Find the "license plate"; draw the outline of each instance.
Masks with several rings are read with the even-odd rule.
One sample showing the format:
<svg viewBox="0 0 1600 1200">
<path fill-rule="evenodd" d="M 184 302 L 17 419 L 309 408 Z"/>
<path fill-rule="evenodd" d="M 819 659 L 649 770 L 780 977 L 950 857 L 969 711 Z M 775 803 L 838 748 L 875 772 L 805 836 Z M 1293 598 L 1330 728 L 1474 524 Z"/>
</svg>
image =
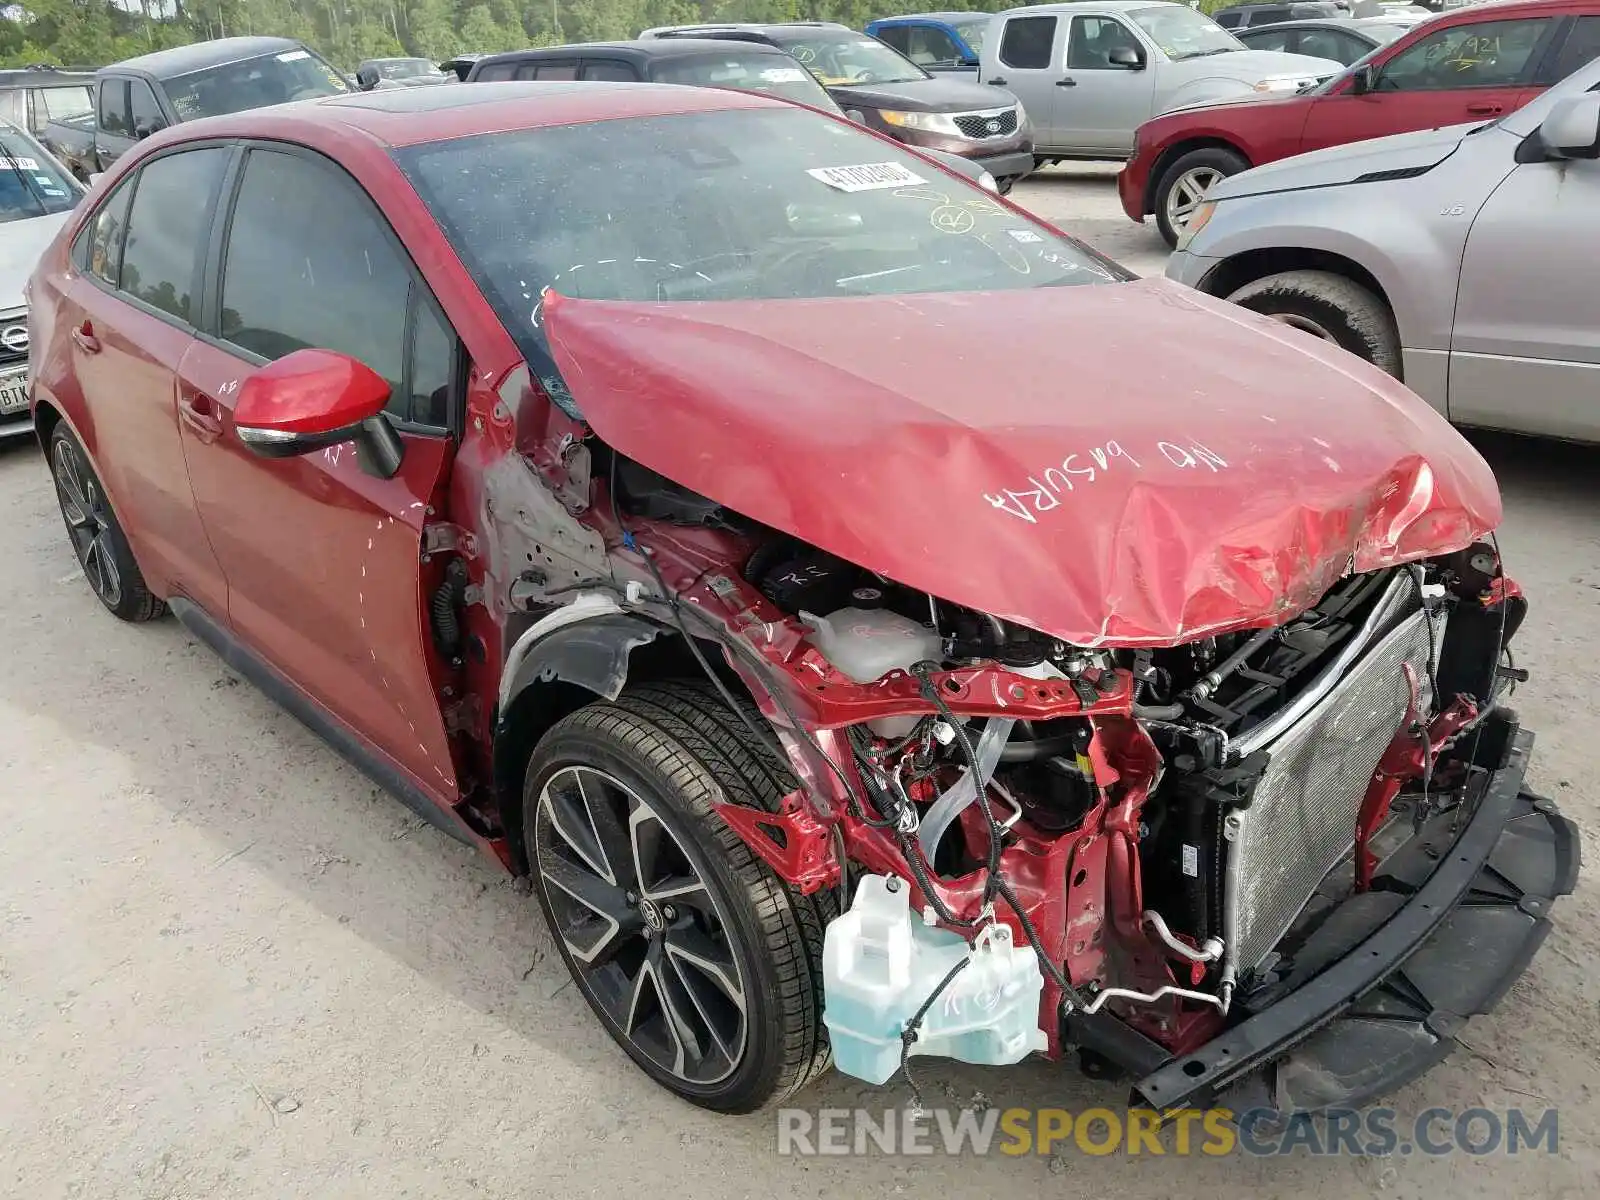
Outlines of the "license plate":
<svg viewBox="0 0 1600 1200">
<path fill-rule="evenodd" d="M 0 376 L 0 414 L 10 414 L 28 409 L 29 402 L 25 372 L 19 372 L 15 374 Z"/>
</svg>

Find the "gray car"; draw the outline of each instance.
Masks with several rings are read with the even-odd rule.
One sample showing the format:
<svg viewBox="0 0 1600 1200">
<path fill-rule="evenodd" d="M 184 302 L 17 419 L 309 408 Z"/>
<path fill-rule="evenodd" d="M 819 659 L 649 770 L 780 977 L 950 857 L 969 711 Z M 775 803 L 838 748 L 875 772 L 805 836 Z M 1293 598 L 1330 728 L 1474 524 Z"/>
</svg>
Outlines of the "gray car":
<svg viewBox="0 0 1600 1200">
<path fill-rule="evenodd" d="M 1167 276 L 1330 340 L 1390 371 L 1456 423 L 1586 441 L 1600 441 L 1600 289 L 1594 285 L 1594 265 L 1600 258 L 1600 65 L 1599 59 L 1504 118 L 1362 142 L 1284 160 L 1233 176 L 1216 186 L 1189 225 L 1167 267 Z"/>
<path fill-rule="evenodd" d="M 1253 94 L 1292 94 L 1340 71 L 1340 64 L 1331 60 L 1249 49 L 1207 16 L 1186 6 L 1159 0 L 1080 0 L 1008 10 L 994 17 L 980 53 L 980 80 L 1007 89 L 1021 100 L 1033 122 L 1035 155 L 1040 159 L 1126 159 L 1133 150 L 1135 129 L 1152 117 L 1179 107 Z"/>
</svg>

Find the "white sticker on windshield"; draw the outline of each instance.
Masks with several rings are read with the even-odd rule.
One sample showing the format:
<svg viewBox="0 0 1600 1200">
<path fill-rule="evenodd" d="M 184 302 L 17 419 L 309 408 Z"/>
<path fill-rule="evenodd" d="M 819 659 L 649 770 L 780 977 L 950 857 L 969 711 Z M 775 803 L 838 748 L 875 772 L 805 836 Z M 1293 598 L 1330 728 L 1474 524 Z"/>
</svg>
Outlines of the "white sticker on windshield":
<svg viewBox="0 0 1600 1200">
<path fill-rule="evenodd" d="M 275 57 L 278 62 L 290 62 L 308 58 L 310 56 L 308 51 L 304 49 L 298 49 L 281 53 Z"/>
<path fill-rule="evenodd" d="M 857 192 L 925 184 L 925 180 L 898 163 L 883 162 L 867 164 L 809 169 L 806 173 L 824 184 L 843 192 Z"/>
<path fill-rule="evenodd" d="M 40 169 L 37 161 L 29 157 L 9 157 L 3 160 L 8 166 L 26 171 L 36 171 Z"/>
<path fill-rule="evenodd" d="M 1025 229 L 1012 229 L 1007 232 L 1012 239 L 1020 243 L 1041 243 L 1044 239 L 1033 231 Z"/>
<path fill-rule="evenodd" d="M 762 80 L 771 83 L 784 83 L 803 82 L 807 75 L 799 68 L 773 68 L 764 70 L 759 74 Z"/>
</svg>

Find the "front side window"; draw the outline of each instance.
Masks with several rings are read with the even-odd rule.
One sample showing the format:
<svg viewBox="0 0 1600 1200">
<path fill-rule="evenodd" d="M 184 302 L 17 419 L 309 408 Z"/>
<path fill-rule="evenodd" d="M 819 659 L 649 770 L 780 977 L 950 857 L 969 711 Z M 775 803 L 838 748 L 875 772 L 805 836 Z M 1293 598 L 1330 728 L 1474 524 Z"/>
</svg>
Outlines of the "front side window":
<svg viewBox="0 0 1600 1200">
<path fill-rule="evenodd" d="M 252 149 L 245 165 L 223 261 L 220 334 L 225 341 L 269 362 L 308 346 L 331 349 L 361 361 L 391 384 L 390 414 L 401 420 L 412 419 L 411 377 L 424 387 L 423 373 L 408 369 L 408 312 L 431 301 L 374 206 L 339 169 L 303 155 Z M 430 361 L 427 376 L 448 378 L 449 365 Z M 427 406 L 442 382 L 433 382 L 423 394 Z"/>
<path fill-rule="evenodd" d="M 1051 58 L 1055 35 L 1057 18 L 1053 16 L 1030 16 L 1008 19 L 1003 33 L 998 56 L 1001 63 L 1007 66 L 1020 69 L 1048 69 L 1051 65 Z"/>
<path fill-rule="evenodd" d="M 136 137 L 144 137 L 164 127 L 166 122 L 153 91 L 143 79 L 130 82 L 130 104 L 132 127 Z"/>
<path fill-rule="evenodd" d="M 516 64 L 511 62 L 504 62 L 487 65 L 481 68 L 474 82 L 489 82 L 508 81 L 514 78 L 516 70 Z"/>
<path fill-rule="evenodd" d="M 231 151 L 219 146 L 169 154 L 146 163 L 138 174 L 119 275 L 121 291 L 185 322 L 193 322 L 192 295 L 221 181 Z"/>
<path fill-rule="evenodd" d="M 1305 55 L 1333 60 L 1347 66 L 1368 52 L 1369 48 L 1365 43 L 1350 35 L 1332 30 L 1312 29 L 1301 31 L 1298 52 Z M 1258 48 L 1263 48 L 1260 43 L 1252 43 Z"/>
<path fill-rule="evenodd" d="M 909 82 L 927 78 L 926 73 L 881 41 L 858 34 L 808 36 L 785 42 L 782 47 L 808 70 L 825 86 L 852 86 Z"/>
<path fill-rule="evenodd" d="M 112 288 L 118 287 L 129 202 L 133 192 L 132 179 L 124 181 L 103 201 L 79 236 L 74 251 L 74 258 L 80 268 Z"/>
<path fill-rule="evenodd" d="M 1170 60 L 1179 61 L 1226 53 L 1246 48 L 1240 41 L 1210 17 L 1190 8 L 1172 5 L 1135 9 L 1126 14 Z"/>
<path fill-rule="evenodd" d="M 1586 15 L 1576 18 L 1556 58 L 1554 68 L 1550 73 L 1549 82 L 1553 83 L 1565 78 L 1600 55 L 1600 16 Z"/>
<path fill-rule="evenodd" d="M 911 30 L 906 57 L 919 66 L 957 66 L 962 60 L 962 53 L 950 35 L 942 29 L 934 26 L 917 26 Z"/>
<path fill-rule="evenodd" d="M 577 298 L 660 302 L 739 301 L 996 290 L 1105 283 L 1121 277 L 1066 237 L 999 204 L 976 186 L 931 170 L 925 161 L 852 126 L 796 107 L 692 113 L 487 134 L 400 149 L 395 157 L 537 374 L 564 395 L 544 338 L 541 310 L 546 288 Z"/>
<path fill-rule="evenodd" d="M 874 35 L 880 40 L 898 52 L 909 57 L 910 41 L 910 26 L 901 25 L 882 28 Z"/>
<path fill-rule="evenodd" d="M 352 89 L 338 72 L 308 49 L 297 48 L 193 72 L 164 82 L 168 96 L 181 121 L 248 110 L 293 101 L 348 93 Z"/>
<path fill-rule="evenodd" d="M 1120 65 L 1112 60 L 1113 52 L 1130 50 L 1142 56 L 1143 51 L 1135 35 L 1117 19 L 1103 16 L 1080 16 L 1073 18 L 1069 33 L 1067 67 L 1074 70 L 1127 70 L 1126 66 Z"/>
<path fill-rule="evenodd" d="M 723 87 L 734 90 L 760 92 L 832 111 L 838 109 L 822 85 L 809 73 L 791 60 L 777 55 L 741 53 L 732 47 L 729 51 L 691 57 L 659 60 L 652 79 L 657 82 L 701 86 Z"/>
<path fill-rule="evenodd" d="M 1512 87 L 1524 80 L 1534 51 L 1548 26 L 1549 18 L 1478 22 L 1436 31 L 1396 53 L 1380 71 L 1375 91 L 1432 91 L 1479 87 Z"/>
<path fill-rule="evenodd" d="M 128 96 L 128 85 L 126 80 L 104 80 L 100 86 L 98 118 L 100 131 L 107 134 L 126 137 L 132 135 Z"/>
<path fill-rule="evenodd" d="M 1280 26 L 1269 26 L 1257 31 L 1248 31 L 1240 36 L 1240 40 L 1250 49 L 1273 51 L 1283 51 L 1287 50 L 1291 32 Z M 1301 31 L 1300 36 L 1302 40 L 1310 34 Z"/>
</svg>

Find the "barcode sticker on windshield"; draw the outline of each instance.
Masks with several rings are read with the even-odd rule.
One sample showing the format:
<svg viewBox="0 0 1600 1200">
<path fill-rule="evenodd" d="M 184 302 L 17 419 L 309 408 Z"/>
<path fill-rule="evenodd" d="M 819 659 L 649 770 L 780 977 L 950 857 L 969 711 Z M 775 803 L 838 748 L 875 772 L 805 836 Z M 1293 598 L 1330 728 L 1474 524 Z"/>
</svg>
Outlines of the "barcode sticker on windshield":
<svg viewBox="0 0 1600 1200">
<path fill-rule="evenodd" d="M 35 172 L 40 169 L 37 161 L 29 157 L 9 157 L 4 159 L 7 166 L 26 171 Z"/>
<path fill-rule="evenodd" d="M 824 184 L 843 192 L 858 192 L 924 184 L 925 180 L 898 163 L 883 162 L 868 164 L 809 169 L 806 173 Z"/>
<path fill-rule="evenodd" d="M 310 53 L 302 48 L 281 53 L 275 57 L 278 62 L 290 62 L 308 58 Z"/>
<path fill-rule="evenodd" d="M 801 69 L 795 68 L 773 68 L 764 70 L 759 74 L 763 81 L 771 83 L 785 83 L 802 82 L 807 77 Z"/>
</svg>

